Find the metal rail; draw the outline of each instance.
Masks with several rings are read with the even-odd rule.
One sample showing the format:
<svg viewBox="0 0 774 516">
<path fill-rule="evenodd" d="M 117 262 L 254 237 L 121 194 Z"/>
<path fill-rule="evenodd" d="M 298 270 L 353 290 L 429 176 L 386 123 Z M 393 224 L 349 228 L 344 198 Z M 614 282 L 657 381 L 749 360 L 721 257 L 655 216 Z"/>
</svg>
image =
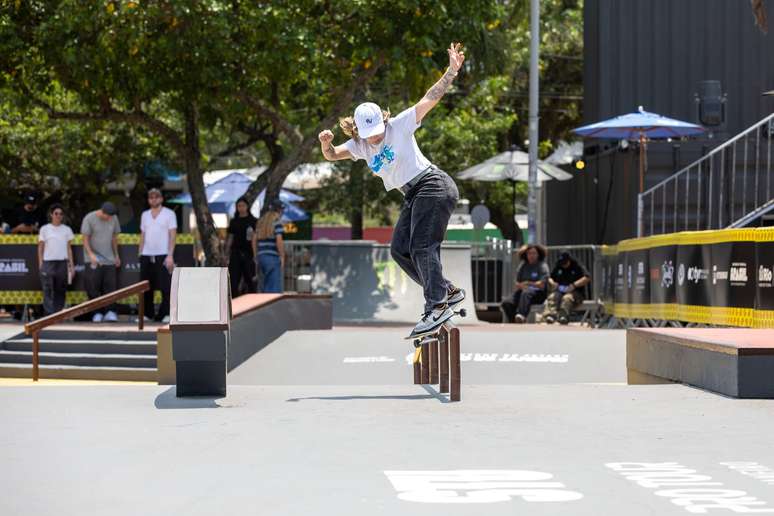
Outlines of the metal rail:
<svg viewBox="0 0 774 516">
<path fill-rule="evenodd" d="M 774 114 L 772 114 L 715 148 L 706 155 L 664 180 L 638 195 L 638 237 L 692 230 L 720 229 L 727 227 L 741 227 L 752 222 L 763 213 L 772 207 L 772 140 L 774 136 Z"/>
</svg>

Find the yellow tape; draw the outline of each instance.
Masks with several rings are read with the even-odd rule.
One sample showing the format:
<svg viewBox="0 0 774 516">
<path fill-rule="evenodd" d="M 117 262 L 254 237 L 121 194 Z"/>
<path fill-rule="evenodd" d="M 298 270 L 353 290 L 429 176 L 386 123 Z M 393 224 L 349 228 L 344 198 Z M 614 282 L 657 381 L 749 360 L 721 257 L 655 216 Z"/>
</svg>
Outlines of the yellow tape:
<svg viewBox="0 0 774 516">
<path fill-rule="evenodd" d="M 0 245 L 13 245 L 32 244 L 37 245 L 38 239 L 38 235 L 18 235 L 2 234 L 0 237 Z M 117 240 L 119 244 L 126 245 L 139 244 L 140 234 L 124 233 L 120 233 Z M 194 244 L 194 235 L 188 233 L 176 235 L 176 244 Z M 82 245 L 82 234 L 75 234 L 72 243 L 75 245 Z"/>
<path fill-rule="evenodd" d="M 414 364 L 417 364 L 421 362 L 421 347 L 416 347 L 415 350 L 413 361 Z"/>
</svg>

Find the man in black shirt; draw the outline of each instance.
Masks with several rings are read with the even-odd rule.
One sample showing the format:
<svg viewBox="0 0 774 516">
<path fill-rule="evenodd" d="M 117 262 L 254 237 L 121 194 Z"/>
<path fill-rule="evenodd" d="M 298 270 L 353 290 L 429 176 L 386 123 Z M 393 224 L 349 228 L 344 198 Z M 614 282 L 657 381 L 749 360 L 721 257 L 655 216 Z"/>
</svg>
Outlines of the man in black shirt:
<svg viewBox="0 0 774 516">
<path fill-rule="evenodd" d="M 229 258 L 228 264 L 231 286 L 231 297 L 236 297 L 241 294 L 239 289 L 241 280 L 244 279 L 248 293 L 253 293 L 257 290 L 254 280 L 256 270 L 251 243 L 257 220 L 250 214 L 249 205 L 246 198 L 242 197 L 237 200 L 235 217 L 230 221 L 226 246 L 226 254 Z"/>
<path fill-rule="evenodd" d="M 23 207 L 17 211 L 16 218 L 16 225 L 12 228 L 11 233 L 16 234 L 35 234 L 39 231 L 41 220 L 41 214 L 37 206 L 37 198 L 32 194 L 25 194 Z"/>
<path fill-rule="evenodd" d="M 558 319 L 559 324 L 568 324 L 570 311 L 583 301 L 582 289 L 592 280 L 584 267 L 580 264 L 567 252 L 562 252 L 549 278 L 549 285 L 552 291 L 547 300 L 543 320 L 550 325 Z"/>
</svg>

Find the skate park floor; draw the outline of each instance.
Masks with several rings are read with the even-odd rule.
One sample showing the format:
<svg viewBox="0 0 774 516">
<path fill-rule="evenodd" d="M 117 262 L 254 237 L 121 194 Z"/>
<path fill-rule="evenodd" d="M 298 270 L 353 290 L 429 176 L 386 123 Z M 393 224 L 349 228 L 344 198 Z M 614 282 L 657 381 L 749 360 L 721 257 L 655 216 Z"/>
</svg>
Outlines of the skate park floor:
<svg viewBox="0 0 774 516">
<path fill-rule="evenodd" d="M 447 403 L 434 387 L 413 385 L 405 328 L 337 327 L 329 331 L 289 331 L 230 373 L 227 397 L 177 399 L 173 386 L 140 385 L 50 384 L 39 386 L 0 383 L 0 418 L 3 422 L 0 455 L 1 515 L 169 514 L 374 515 L 588 515 L 611 514 L 641 515 L 762 513 L 774 511 L 774 403 L 767 400 L 737 400 L 678 384 L 626 386 L 625 331 L 570 328 L 489 325 L 462 327 L 462 402 Z"/>
</svg>

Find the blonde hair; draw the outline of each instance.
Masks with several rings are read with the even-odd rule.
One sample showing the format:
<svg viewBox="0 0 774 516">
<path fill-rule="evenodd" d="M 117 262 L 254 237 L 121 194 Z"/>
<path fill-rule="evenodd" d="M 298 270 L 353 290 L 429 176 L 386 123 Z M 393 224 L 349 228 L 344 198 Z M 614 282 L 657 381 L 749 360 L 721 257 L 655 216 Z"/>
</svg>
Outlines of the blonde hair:
<svg viewBox="0 0 774 516">
<path fill-rule="evenodd" d="M 263 240 L 271 238 L 274 234 L 274 229 L 276 222 L 280 217 L 280 213 L 276 211 L 268 211 L 260 217 L 256 224 L 256 232 L 258 240 Z"/>
<path fill-rule="evenodd" d="M 360 139 L 357 131 L 357 127 L 354 120 L 353 116 L 340 119 L 339 124 L 344 134 L 356 141 Z M 390 116 L 390 111 L 382 109 L 382 113 L 383 117 L 383 121 L 386 123 Z"/>
</svg>

